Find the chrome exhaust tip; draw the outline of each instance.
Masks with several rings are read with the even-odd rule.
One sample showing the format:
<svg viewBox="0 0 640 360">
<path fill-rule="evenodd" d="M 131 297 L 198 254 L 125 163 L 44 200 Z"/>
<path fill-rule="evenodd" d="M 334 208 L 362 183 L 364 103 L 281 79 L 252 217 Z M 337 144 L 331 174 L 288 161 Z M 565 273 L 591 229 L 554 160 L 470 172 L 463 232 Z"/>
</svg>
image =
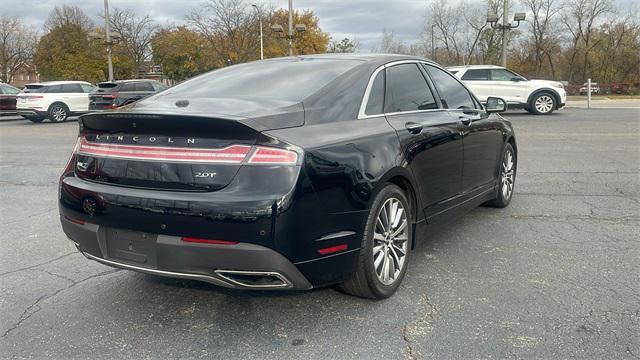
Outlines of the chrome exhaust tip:
<svg viewBox="0 0 640 360">
<path fill-rule="evenodd" d="M 285 276 L 277 272 L 261 271 L 249 271 L 229 270 L 219 269 L 214 271 L 215 274 L 222 279 L 232 284 L 246 288 L 257 289 L 291 288 L 293 285 Z"/>
</svg>

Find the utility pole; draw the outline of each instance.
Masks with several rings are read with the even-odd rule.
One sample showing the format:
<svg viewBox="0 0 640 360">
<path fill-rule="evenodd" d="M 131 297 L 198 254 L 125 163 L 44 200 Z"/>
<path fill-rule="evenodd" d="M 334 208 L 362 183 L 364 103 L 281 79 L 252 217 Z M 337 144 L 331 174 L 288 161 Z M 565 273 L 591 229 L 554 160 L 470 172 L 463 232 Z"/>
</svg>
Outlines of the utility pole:
<svg viewBox="0 0 640 360">
<path fill-rule="evenodd" d="M 292 0 L 288 0 L 289 9 L 289 13 L 288 34 L 288 54 L 289 56 L 293 56 L 292 45 L 292 40 L 294 35 L 293 30 L 293 7 Z"/>
<path fill-rule="evenodd" d="M 510 25 L 507 19 L 509 10 L 508 7 L 508 0 L 504 0 L 503 7 L 503 15 L 502 34 L 502 38 L 501 61 L 501 66 L 506 68 L 507 62 L 507 54 L 506 49 L 507 39 L 507 35 L 506 37 L 508 26 Z"/>
<path fill-rule="evenodd" d="M 112 44 L 110 34 L 110 22 L 109 11 L 108 0 L 104 0 L 105 14 L 105 31 L 107 51 L 109 80 L 111 82 L 115 81 L 114 80 L 113 70 L 112 57 Z"/>
</svg>

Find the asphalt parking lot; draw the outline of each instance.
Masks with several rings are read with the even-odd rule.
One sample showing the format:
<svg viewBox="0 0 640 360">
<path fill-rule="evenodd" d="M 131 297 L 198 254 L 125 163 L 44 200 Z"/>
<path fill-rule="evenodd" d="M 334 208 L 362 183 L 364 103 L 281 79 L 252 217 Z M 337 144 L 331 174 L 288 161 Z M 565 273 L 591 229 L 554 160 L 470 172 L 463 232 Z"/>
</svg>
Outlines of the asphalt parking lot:
<svg viewBox="0 0 640 360">
<path fill-rule="evenodd" d="M 507 209 L 478 208 L 450 224 L 436 228 L 420 240 L 401 289 L 390 299 L 375 302 L 347 296 L 329 288 L 303 292 L 245 292 L 229 290 L 193 281 L 167 279 L 110 268 L 85 259 L 64 236 L 59 223 L 56 200 L 57 178 L 75 142 L 77 122 L 34 124 L 28 121 L 0 121 L 0 353 L 2 357 L 105 358 L 365 358 L 369 359 L 478 358 L 640 358 L 640 109 L 570 109 L 543 118 L 517 112 L 507 113 L 517 132 L 520 158 L 515 196 Z"/>
</svg>

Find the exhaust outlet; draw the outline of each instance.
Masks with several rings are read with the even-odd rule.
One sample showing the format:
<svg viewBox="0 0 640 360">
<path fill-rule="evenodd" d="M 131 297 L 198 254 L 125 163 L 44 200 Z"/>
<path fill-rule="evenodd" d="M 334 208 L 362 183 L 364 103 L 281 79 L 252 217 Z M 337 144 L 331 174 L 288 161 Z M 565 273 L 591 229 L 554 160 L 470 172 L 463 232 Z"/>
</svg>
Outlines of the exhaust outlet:
<svg viewBox="0 0 640 360">
<path fill-rule="evenodd" d="M 257 289 L 267 289 L 288 288 L 293 287 L 293 284 L 283 275 L 277 272 L 253 271 L 225 270 L 219 269 L 214 271 L 215 274 L 226 281 L 232 284 L 246 288 Z"/>
</svg>

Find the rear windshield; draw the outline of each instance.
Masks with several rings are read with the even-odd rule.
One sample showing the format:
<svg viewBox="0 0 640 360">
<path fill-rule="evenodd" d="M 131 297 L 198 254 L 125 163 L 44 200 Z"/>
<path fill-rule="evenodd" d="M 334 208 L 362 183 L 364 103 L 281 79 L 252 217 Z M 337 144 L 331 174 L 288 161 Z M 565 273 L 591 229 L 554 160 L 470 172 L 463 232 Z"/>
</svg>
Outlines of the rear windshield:
<svg viewBox="0 0 640 360">
<path fill-rule="evenodd" d="M 46 87 L 42 85 L 26 85 L 24 89 L 23 90 L 24 93 L 41 93 L 46 92 Z"/>
<path fill-rule="evenodd" d="M 203 97 L 241 97 L 271 99 L 293 101 L 300 101 L 312 94 L 345 72 L 361 63 L 357 60 L 327 59 L 290 59 L 286 60 L 256 62 L 237 65 L 216 70 L 194 78 L 163 92 L 163 96 L 182 96 L 186 98 Z"/>
</svg>

